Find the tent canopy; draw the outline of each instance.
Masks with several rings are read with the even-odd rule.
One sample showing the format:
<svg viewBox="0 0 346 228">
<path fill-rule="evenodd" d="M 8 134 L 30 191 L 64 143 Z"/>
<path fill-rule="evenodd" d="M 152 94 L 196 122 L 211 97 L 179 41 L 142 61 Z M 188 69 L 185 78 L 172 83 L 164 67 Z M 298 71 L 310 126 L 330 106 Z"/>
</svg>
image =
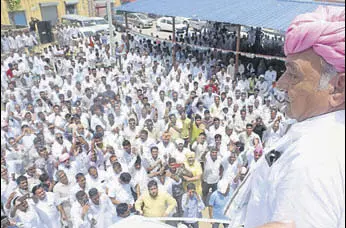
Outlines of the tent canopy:
<svg viewBox="0 0 346 228">
<path fill-rule="evenodd" d="M 117 10 L 131 12 L 135 12 L 150 13 L 165 16 L 179 16 L 189 18 L 228 23 L 274 29 L 280 31 L 285 31 L 289 27 L 290 23 L 297 15 L 314 11 L 320 5 L 325 5 L 325 4 L 345 7 L 344 4 L 334 3 L 327 3 L 317 2 L 310 0 L 226 0 L 173 0 L 138 0 L 135 2 L 123 5 L 117 8 Z"/>
</svg>

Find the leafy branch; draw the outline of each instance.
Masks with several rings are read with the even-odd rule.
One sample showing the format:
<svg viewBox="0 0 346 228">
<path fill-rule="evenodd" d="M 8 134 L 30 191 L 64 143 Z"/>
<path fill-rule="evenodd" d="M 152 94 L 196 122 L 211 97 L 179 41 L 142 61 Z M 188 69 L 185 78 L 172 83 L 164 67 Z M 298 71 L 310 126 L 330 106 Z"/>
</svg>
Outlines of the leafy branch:
<svg viewBox="0 0 346 228">
<path fill-rule="evenodd" d="M 21 0 L 7 0 L 7 4 L 8 2 L 7 6 L 9 11 L 15 11 L 21 8 Z"/>
</svg>

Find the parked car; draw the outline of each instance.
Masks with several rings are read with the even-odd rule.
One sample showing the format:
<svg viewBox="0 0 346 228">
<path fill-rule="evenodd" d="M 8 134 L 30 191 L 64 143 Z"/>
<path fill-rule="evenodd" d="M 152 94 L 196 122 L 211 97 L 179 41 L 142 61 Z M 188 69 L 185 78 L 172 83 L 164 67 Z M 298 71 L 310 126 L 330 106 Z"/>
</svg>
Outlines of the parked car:
<svg viewBox="0 0 346 228">
<path fill-rule="evenodd" d="M 173 32 L 173 19 L 170 17 L 163 17 L 159 19 L 158 18 L 156 26 L 158 31 L 168 31 Z M 182 21 L 178 19 L 176 19 L 175 24 L 175 29 L 177 33 L 182 33 L 186 31 L 187 29 L 187 25 Z"/>
<path fill-rule="evenodd" d="M 117 15 L 113 14 L 112 17 L 112 24 L 114 25 L 117 32 L 124 32 L 126 31 L 126 27 L 125 18 L 123 15 Z M 108 15 L 107 15 L 104 17 L 107 22 L 108 20 Z"/>
<path fill-rule="evenodd" d="M 78 27 L 79 32 L 81 32 L 85 34 L 93 34 L 100 33 L 104 32 L 109 33 L 109 25 L 107 21 L 103 18 L 99 17 L 88 17 L 77 15 L 65 15 L 61 17 L 61 22 L 66 25 L 74 25 Z"/>
<path fill-rule="evenodd" d="M 191 28 L 195 31 L 200 31 L 207 26 L 207 21 L 203 21 L 199 19 L 191 19 L 188 21 L 190 28 Z"/>
<path fill-rule="evenodd" d="M 179 21 L 187 26 L 189 24 L 190 18 L 182 17 L 176 17 L 176 21 Z"/>
<path fill-rule="evenodd" d="M 153 19 L 149 18 L 147 15 L 140 13 L 131 13 L 127 15 L 128 21 L 128 23 L 132 24 L 133 26 L 138 27 L 142 29 L 147 28 L 151 28 L 153 25 Z"/>
</svg>

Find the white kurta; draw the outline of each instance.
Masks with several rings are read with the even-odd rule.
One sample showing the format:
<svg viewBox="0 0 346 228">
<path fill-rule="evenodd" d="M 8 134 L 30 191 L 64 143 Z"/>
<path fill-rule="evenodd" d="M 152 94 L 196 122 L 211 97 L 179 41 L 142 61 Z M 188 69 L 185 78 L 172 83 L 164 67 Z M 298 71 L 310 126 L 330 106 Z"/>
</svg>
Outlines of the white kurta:
<svg viewBox="0 0 346 228">
<path fill-rule="evenodd" d="M 303 227 L 345 227 L 345 148 L 345 111 L 340 111 L 313 118 L 300 123 L 295 124 L 290 130 L 275 146 L 274 149 L 282 153 L 281 157 L 270 167 L 265 159 L 260 159 L 257 169 L 253 171 L 250 185 L 252 191 L 248 206 L 245 227 L 255 227 L 273 221 L 282 221 L 293 220 L 298 228 Z"/>
</svg>

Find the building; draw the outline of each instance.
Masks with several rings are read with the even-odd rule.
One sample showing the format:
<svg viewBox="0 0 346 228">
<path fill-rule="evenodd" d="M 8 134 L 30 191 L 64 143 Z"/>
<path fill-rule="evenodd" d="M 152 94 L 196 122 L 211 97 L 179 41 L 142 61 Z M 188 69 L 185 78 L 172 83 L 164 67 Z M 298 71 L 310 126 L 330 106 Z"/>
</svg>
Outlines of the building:
<svg viewBox="0 0 346 228">
<path fill-rule="evenodd" d="M 11 24 L 27 26 L 32 16 L 33 17 L 43 21 L 51 21 L 54 26 L 60 17 L 66 14 L 76 14 L 86 16 L 98 16 L 103 13 L 98 13 L 99 8 L 106 11 L 106 1 L 90 0 L 1 0 L 1 25 L 9 25 Z M 20 6 L 17 10 L 13 12 L 9 12 L 7 7 L 10 1 L 20 1 Z M 114 5 L 117 6 L 121 4 L 121 0 L 112 0 Z"/>
</svg>

